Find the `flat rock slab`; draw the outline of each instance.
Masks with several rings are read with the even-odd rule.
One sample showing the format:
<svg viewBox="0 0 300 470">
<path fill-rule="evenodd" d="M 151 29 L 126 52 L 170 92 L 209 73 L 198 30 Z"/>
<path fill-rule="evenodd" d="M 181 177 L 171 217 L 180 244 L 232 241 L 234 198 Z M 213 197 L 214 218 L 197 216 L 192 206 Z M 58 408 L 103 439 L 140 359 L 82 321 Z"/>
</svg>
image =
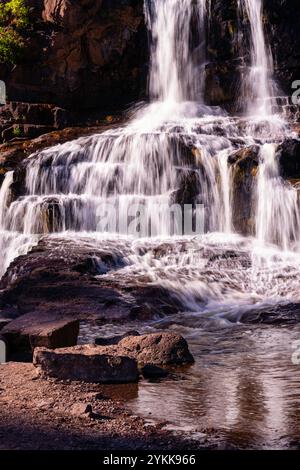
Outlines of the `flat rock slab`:
<svg viewBox="0 0 300 470">
<path fill-rule="evenodd" d="M 91 383 L 107 383 L 112 384 L 136 382 L 138 379 L 138 368 L 136 360 L 116 354 L 111 350 L 109 354 L 102 350 L 106 348 L 89 345 L 84 345 L 70 348 L 51 350 L 44 348 L 36 348 L 34 352 L 33 362 L 42 377 L 53 377 L 62 380 L 73 380 Z"/>
<path fill-rule="evenodd" d="M 27 352 L 32 351 L 36 347 L 45 347 L 51 349 L 66 347 L 76 345 L 79 331 L 79 321 L 68 318 L 63 318 L 47 316 L 41 316 L 37 313 L 31 313 L 22 316 L 17 319 L 12 321 L 1 330 L 1 334 L 6 338 L 10 352 Z"/>
</svg>

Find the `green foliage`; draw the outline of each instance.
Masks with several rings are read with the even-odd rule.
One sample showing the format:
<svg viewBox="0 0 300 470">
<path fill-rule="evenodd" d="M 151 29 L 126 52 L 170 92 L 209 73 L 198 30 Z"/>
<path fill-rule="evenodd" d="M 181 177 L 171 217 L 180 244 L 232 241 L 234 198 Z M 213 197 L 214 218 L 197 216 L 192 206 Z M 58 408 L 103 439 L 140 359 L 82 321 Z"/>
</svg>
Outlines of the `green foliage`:
<svg viewBox="0 0 300 470">
<path fill-rule="evenodd" d="M 25 47 L 23 38 L 22 37 L 22 31 L 29 23 L 29 11 L 23 0 L 12 0 L 0 4 L 0 62 L 5 62 L 15 64 L 20 60 Z"/>
<path fill-rule="evenodd" d="M 20 137 L 22 134 L 22 132 L 19 126 L 15 126 L 13 130 L 13 133 L 14 137 Z"/>
<path fill-rule="evenodd" d="M 29 11 L 27 6 L 25 5 L 24 0 L 11 0 L 6 3 L 2 3 L 0 6 L 0 26 L 3 27 L 10 25 L 14 25 L 18 29 L 22 28 L 28 25 L 29 21 Z"/>
<path fill-rule="evenodd" d="M 12 29 L 8 28 L 0 28 L 0 62 L 5 62 L 15 64 L 19 61 L 22 55 L 24 48 L 24 43 L 20 34 L 16 31 Z"/>
</svg>

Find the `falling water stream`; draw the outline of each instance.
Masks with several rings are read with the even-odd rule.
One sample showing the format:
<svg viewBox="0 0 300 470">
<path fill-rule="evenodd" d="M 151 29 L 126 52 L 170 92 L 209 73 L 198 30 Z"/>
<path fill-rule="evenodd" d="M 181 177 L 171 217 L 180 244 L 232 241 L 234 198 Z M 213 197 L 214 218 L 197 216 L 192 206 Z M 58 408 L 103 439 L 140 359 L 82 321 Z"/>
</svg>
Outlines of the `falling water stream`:
<svg viewBox="0 0 300 470">
<path fill-rule="evenodd" d="M 181 422 L 194 429 L 207 420 L 210 427 L 221 426 L 222 407 L 226 416 L 224 427 L 234 435 L 262 396 L 261 407 L 274 407 L 284 394 L 280 366 L 290 362 L 289 355 L 277 363 L 278 382 L 263 369 L 263 361 L 250 354 L 251 348 L 274 361 L 274 344 L 280 343 L 277 330 L 273 335 L 266 330 L 241 327 L 238 322 L 253 314 L 298 302 L 300 274 L 300 230 L 298 190 L 280 177 L 276 153 L 279 144 L 293 133 L 283 117 L 272 113 L 271 103 L 277 92 L 273 79 L 273 59 L 264 31 L 262 16 L 263 0 L 238 0 L 242 20 L 249 24 L 251 59 L 244 85 L 245 116 L 230 116 L 224 109 L 205 105 L 206 25 L 209 20 L 207 0 L 145 0 L 145 15 L 151 39 L 151 58 L 149 78 L 150 104 L 140 106 L 126 125 L 59 145 L 31 155 L 26 166 L 26 187 L 23 195 L 12 201 L 11 192 L 14 176 L 11 172 L 6 175 L 0 194 L 0 242 L 3 274 L 13 259 L 26 252 L 45 234 L 60 241 L 64 239 L 89 240 L 97 246 L 115 245 L 116 250 L 123 250 L 124 264 L 120 268 L 102 275 L 112 282 L 122 276 L 131 285 L 142 282 L 163 287 L 176 299 L 181 313 L 171 319 L 156 320 L 142 328 L 175 328 L 187 336 L 200 363 L 186 373 L 186 381 L 165 382 L 156 388 L 146 384 L 132 404 L 139 411 L 159 402 L 159 396 L 170 396 L 160 413 L 166 414 L 175 422 Z M 253 190 L 253 232 L 244 235 L 234 226 L 233 215 L 235 210 L 233 194 L 234 166 L 229 163 L 229 157 L 241 149 L 259 145 L 259 165 Z M 170 237 L 167 213 L 172 201 L 181 200 L 187 184 L 193 187 L 193 202 L 204 206 L 204 234 Z M 151 225 L 152 237 L 135 239 L 99 226 L 99 214 L 109 214 L 112 206 L 127 214 L 135 204 L 144 204 L 147 226 Z M 285 418 L 275 415 L 273 419 L 279 422 L 266 424 L 267 433 L 257 433 L 261 440 L 274 441 L 274 426 L 281 426 Z M 283 332 L 285 344 L 297 338 L 297 333 Z M 258 396 L 248 406 L 242 401 L 253 394 Z M 272 397 L 270 386 L 273 379 L 279 388 Z M 82 340 L 93 336 L 88 326 Z M 251 366 L 258 375 L 246 373 Z M 270 345 L 269 356 L 265 352 L 266 344 Z M 246 393 L 237 398 L 239 388 Z M 258 417 L 254 424 L 263 427 Z M 216 393 L 214 404 L 210 393 Z M 221 399 L 224 389 L 228 395 Z"/>
</svg>

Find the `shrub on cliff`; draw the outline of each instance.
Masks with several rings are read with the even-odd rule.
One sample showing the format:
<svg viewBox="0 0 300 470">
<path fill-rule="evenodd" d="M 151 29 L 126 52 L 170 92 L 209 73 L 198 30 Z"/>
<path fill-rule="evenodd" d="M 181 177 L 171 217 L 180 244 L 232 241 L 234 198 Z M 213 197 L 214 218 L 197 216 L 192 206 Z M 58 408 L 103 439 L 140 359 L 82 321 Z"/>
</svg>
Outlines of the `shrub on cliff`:
<svg viewBox="0 0 300 470">
<path fill-rule="evenodd" d="M 20 59 L 25 46 L 21 31 L 29 24 L 29 9 L 25 4 L 24 0 L 11 0 L 0 5 L 0 62 L 7 62 L 15 65 Z"/>
</svg>

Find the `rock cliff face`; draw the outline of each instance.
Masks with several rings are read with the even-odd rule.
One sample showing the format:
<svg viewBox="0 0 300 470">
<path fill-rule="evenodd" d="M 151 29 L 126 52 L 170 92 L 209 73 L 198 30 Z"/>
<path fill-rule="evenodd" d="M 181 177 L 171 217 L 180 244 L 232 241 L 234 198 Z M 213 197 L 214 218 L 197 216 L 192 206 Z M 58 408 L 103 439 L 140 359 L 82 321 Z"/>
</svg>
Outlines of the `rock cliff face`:
<svg viewBox="0 0 300 470">
<path fill-rule="evenodd" d="M 42 103 L 51 103 L 64 107 L 75 109 L 117 107 L 138 99 L 145 90 L 147 54 L 147 40 L 143 12 L 143 0 L 26 0 L 31 10 L 32 25 L 26 33 L 27 52 L 22 62 L 13 68 L 7 65 L 0 65 L 0 77 L 6 81 L 9 100 Z"/>
<path fill-rule="evenodd" d="M 26 33 L 27 51 L 22 62 L 13 68 L 6 64 L 0 64 L 0 78 L 6 80 L 9 100 L 36 103 L 50 103 L 57 106 L 74 110 L 97 109 L 116 109 L 146 96 L 148 59 L 147 32 L 143 11 L 143 0 L 26 0 L 31 10 L 32 25 Z M 241 57 L 238 45 L 240 40 L 239 32 L 248 27 L 247 23 L 240 27 L 237 11 L 238 0 L 215 0 L 211 3 L 210 24 L 208 31 L 208 53 L 206 71 L 206 98 L 209 104 L 234 105 L 239 94 L 239 85 L 243 68 L 249 61 L 249 48 L 246 43 Z M 300 79 L 299 61 L 300 55 L 300 36 L 299 32 L 300 12 L 296 0 L 264 0 L 264 18 L 275 60 L 275 73 L 284 94 L 291 94 L 291 85 L 293 80 Z"/>
</svg>

